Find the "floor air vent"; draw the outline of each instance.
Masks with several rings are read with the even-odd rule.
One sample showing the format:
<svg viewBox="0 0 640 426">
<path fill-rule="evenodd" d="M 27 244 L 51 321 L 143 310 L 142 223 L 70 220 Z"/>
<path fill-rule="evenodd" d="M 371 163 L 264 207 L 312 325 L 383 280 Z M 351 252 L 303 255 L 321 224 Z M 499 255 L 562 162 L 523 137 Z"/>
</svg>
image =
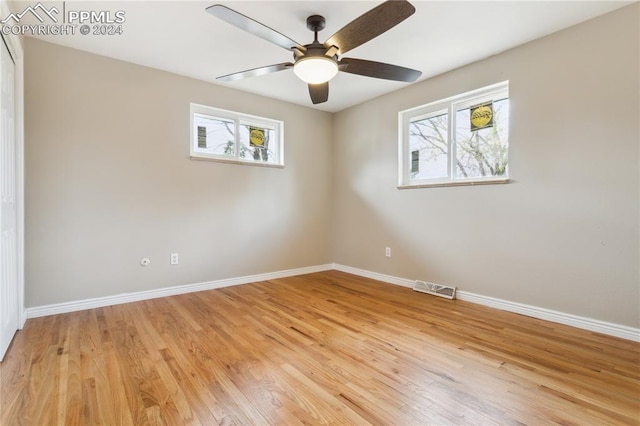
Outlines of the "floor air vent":
<svg viewBox="0 0 640 426">
<path fill-rule="evenodd" d="M 454 299 L 455 297 L 456 288 L 437 284 L 430 283 L 422 281 L 416 280 L 413 289 L 416 291 L 422 292 L 449 299 Z"/>
</svg>

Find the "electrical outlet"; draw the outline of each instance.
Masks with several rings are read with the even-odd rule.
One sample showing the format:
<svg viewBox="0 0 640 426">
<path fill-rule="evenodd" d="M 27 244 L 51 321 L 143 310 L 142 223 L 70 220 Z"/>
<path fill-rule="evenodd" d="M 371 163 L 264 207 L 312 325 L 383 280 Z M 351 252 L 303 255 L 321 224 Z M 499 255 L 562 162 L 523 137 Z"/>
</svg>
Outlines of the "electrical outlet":
<svg viewBox="0 0 640 426">
<path fill-rule="evenodd" d="M 170 263 L 171 265 L 175 265 L 179 264 L 179 254 L 177 253 L 171 253 L 170 258 Z"/>
<path fill-rule="evenodd" d="M 387 257 L 391 257 L 391 249 L 390 247 L 386 247 L 385 250 L 385 256 Z"/>
</svg>

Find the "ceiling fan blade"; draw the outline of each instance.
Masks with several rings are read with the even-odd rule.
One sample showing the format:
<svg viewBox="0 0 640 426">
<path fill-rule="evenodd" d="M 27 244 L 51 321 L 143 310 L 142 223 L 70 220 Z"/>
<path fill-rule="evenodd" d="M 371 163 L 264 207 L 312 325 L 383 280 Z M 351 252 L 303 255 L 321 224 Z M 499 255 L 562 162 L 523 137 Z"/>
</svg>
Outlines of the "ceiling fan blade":
<svg viewBox="0 0 640 426">
<path fill-rule="evenodd" d="M 388 0 L 357 18 L 332 35 L 323 45 L 327 48 L 335 46 L 339 49 L 338 54 L 342 55 L 348 51 L 365 43 L 392 28 L 410 16 L 415 12 L 415 7 L 405 0 Z"/>
<path fill-rule="evenodd" d="M 344 72 L 382 79 L 392 80 L 406 82 L 414 82 L 421 76 L 422 72 L 408 68 L 398 66 L 379 62 L 350 58 L 343 58 L 339 63 L 339 69 Z"/>
<path fill-rule="evenodd" d="M 328 99 L 329 90 L 329 86 L 328 81 L 324 83 L 316 84 L 308 84 L 309 92 L 311 99 L 313 104 L 325 103 Z"/>
<path fill-rule="evenodd" d="M 281 64 L 276 64 L 248 70 L 222 76 L 216 78 L 217 80 L 226 81 L 233 81 L 247 78 L 260 76 L 284 70 L 291 68 L 294 65 L 291 63 L 279 63 Z"/>
<path fill-rule="evenodd" d="M 219 4 L 205 8 L 207 12 L 221 19 L 226 22 L 263 39 L 291 51 L 294 48 L 305 51 L 303 46 L 269 27 L 238 12 Z"/>
</svg>

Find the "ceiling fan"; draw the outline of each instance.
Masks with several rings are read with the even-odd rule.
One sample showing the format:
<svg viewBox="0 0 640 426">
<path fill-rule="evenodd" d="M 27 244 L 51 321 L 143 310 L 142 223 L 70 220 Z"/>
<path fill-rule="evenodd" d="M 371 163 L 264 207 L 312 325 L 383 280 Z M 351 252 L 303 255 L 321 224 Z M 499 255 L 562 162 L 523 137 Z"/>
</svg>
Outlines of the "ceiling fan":
<svg viewBox="0 0 640 426">
<path fill-rule="evenodd" d="M 293 68 L 295 74 L 308 84 L 309 92 L 313 104 L 327 102 L 329 90 L 328 81 L 336 75 L 339 71 L 382 79 L 409 82 L 417 80 L 422 75 L 420 71 L 380 62 L 351 58 L 340 57 L 345 53 L 371 40 L 397 25 L 415 12 L 415 7 L 405 0 L 387 0 L 354 20 L 338 31 L 323 43 L 318 42 L 318 32 L 325 28 L 325 18 L 319 15 L 309 16 L 306 21 L 307 28 L 314 33 L 314 40 L 311 44 L 302 45 L 267 26 L 227 7 L 219 4 L 208 7 L 207 12 L 230 24 L 292 52 L 294 56 L 294 61 L 271 65 L 217 77 L 220 81 L 230 81 L 259 76 Z"/>
</svg>

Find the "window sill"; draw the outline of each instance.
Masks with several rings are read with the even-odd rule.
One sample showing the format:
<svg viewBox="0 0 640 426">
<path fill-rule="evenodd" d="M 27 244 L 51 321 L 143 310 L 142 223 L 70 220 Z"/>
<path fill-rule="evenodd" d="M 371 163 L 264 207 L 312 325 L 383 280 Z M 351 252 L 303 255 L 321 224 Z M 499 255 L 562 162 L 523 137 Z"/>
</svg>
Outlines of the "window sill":
<svg viewBox="0 0 640 426">
<path fill-rule="evenodd" d="M 190 160 L 200 161 L 204 161 L 224 163 L 230 164 L 252 166 L 284 169 L 284 164 L 267 163 L 263 163 L 230 159 L 217 158 L 194 156 L 189 156 Z"/>
<path fill-rule="evenodd" d="M 504 179 L 491 179 L 475 181 L 458 181 L 442 182 L 426 183 L 416 184 L 398 185 L 396 189 L 414 189 L 423 188 L 440 187 L 463 186 L 489 185 L 498 184 L 505 184 L 511 182 L 508 178 Z"/>
</svg>

